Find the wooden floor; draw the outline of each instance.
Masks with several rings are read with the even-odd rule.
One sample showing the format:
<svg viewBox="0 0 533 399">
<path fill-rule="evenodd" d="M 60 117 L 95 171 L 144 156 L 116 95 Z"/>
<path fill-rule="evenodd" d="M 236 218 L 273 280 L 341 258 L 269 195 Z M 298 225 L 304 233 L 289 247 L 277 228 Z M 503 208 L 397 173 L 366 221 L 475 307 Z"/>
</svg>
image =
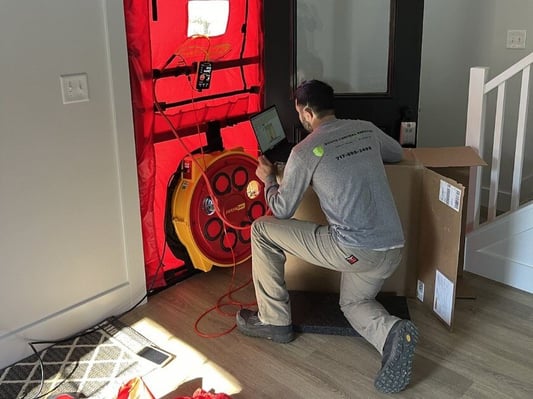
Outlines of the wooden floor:
<svg viewBox="0 0 533 399">
<path fill-rule="evenodd" d="M 408 389 L 397 395 L 383 395 L 374 390 L 373 379 L 380 366 L 380 358 L 377 352 L 361 338 L 329 335 L 299 334 L 291 344 L 279 344 L 243 336 L 236 330 L 218 337 L 204 337 L 199 334 L 217 335 L 233 327 L 236 307 L 226 306 L 207 314 L 200 322 L 195 332 L 195 324 L 204 312 L 215 305 L 218 299 L 228 291 L 232 282 L 232 268 L 216 268 L 209 272 L 196 275 L 149 298 L 148 303 L 123 316 L 122 320 L 176 356 L 171 363 L 145 377 L 146 383 L 158 399 L 173 399 L 179 396 L 191 396 L 196 388 L 225 393 L 236 399 L 274 398 L 377 398 L 391 396 L 402 398 L 533 398 L 533 296 L 465 272 L 463 280 L 476 299 L 459 299 L 456 304 L 454 329 L 452 333 L 415 299 L 408 300 L 411 317 L 420 330 L 421 338 L 416 351 L 412 382 Z M 254 300 L 253 287 L 249 286 L 232 296 L 237 300 L 246 303 Z M 250 267 L 246 264 L 238 266 L 236 273 L 238 284 L 245 282 L 250 278 Z"/>
</svg>

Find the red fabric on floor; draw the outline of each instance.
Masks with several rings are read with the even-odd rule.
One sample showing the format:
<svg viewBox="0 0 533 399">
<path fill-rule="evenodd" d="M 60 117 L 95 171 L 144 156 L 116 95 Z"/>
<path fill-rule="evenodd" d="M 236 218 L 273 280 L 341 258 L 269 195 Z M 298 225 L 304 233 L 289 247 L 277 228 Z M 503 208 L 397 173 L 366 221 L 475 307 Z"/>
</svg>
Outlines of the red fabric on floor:
<svg viewBox="0 0 533 399">
<path fill-rule="evenodd" d="M 233 399 L 228 395 L 224 393 L 215 393 L 204 391 L 203 389 L 199 388 L 194 392 L 194 393 L 192 397 L 188 396 L 183 396 L 175 398 L 176 399 Z"/>
</svg>

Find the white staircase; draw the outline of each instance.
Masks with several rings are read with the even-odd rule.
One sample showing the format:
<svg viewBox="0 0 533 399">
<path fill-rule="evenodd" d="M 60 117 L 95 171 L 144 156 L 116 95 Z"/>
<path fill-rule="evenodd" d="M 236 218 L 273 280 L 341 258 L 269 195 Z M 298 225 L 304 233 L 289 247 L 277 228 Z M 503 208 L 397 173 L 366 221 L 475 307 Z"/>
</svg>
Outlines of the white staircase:
<svg viewBox="0 0 533 399">
<path fill-rule="evenodd" d="M 533 293 L 533 202 L 528 196 L 527 190 L 522 190 L 524 170 L 530 87 L 530 72 L 533 61 L 532 53 L 489 81 L 487 81 L 489 68 L 483 67 L 471 68 L 470 79 L 466 136 L 466 145 L 474 148 L 490 164 L 490 183 L 486 214 L 480 215 L 483 174 L 480 166 L 474 169 L 469 183 L 470 193 L 468 202 L 464 269 L 469 271 L 528 292 Z M 504 134 L 515 138 L 515 150 L 512 172 L 512 184 L 508 209 L 498 209 L 498 199 L 502 194 L 499 189 L 500 177 L 502 170 L 502 150 Z M 516 132 L 505 127 L 514 123 L 505 124 L 506 93 L 509 80 L 521 76 Z M 492 94 L 496 94 L 493 128 L 486 136 L 485 125 L 489 123 L 487 112 L 487 103 Z M 492 155 L 485 156 L 484 143 L 492 138 Z M 526 176 L 531 176 L 531 171 L 526 171 Z M 484 223 L 479 222 L 482 215 Z"/>
</svg>

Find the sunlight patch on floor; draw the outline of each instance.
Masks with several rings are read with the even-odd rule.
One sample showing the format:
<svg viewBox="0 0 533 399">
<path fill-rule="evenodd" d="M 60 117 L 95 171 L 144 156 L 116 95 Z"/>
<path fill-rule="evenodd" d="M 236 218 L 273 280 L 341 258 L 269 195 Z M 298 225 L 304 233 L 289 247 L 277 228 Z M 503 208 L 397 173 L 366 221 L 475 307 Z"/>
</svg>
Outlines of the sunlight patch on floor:
<svg viewBox="0 0 533 399">
<path fill-rule="evenodd" d="M 174 359 L 165 366 L 152 372 L 143 378 L 144 381 L 156 398 L 161 398 L 168 394 L 187 382 L 195 380 L 201 380 L 196 388 L 202 388 L 207 391 L 222 392 L 230 395 L 238 393 L 243 389 L 238 380 L 218 365 L 212 362 L 205 356 L 194 348 L 173 335 L 157 323 L 148 318 L 143 318 L 131 324 L 131 327 L 155 343 L 163 349 L 175 355 Z M 193 391 L 188 394 L 192 395 Z"/>
</svg>

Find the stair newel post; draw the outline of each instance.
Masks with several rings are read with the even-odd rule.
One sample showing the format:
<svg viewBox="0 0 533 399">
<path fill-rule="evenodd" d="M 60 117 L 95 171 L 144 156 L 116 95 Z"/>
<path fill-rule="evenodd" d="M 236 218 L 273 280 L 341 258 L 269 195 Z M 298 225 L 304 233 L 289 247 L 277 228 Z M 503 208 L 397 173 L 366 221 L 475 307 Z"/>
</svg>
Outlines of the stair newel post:
<svg viewBox="0 0 533 399">
<path fill-rule="evenodd" d="M 467 113 L 466 134 L 465 145 L 474 148 L 478 153 L 480 157 L 483 157 L 484 139 L 484 125 L 486 108 L 485 93 L 485 84 L 487 79 L 489 68 L 485 67 L 475 67 L 470 69 L 470 75 L 468 105 Z M 481 180 L 481 166 L 474 166 L 470 174 L 469 185 L 469 191 L 467 209 L 466 231 L 467 233 L 477 228 L 479 224 L 480 208 Z"/>
</svg>

